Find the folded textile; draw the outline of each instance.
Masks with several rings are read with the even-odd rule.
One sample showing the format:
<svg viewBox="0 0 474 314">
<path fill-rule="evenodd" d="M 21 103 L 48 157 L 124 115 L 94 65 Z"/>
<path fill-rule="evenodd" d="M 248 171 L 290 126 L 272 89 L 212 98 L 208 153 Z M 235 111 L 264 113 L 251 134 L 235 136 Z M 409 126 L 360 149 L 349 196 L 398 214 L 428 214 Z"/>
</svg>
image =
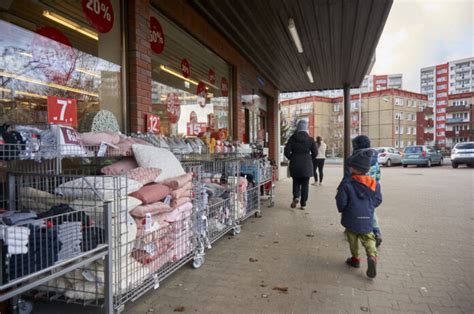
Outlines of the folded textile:
<svg viewBox="0 0 474 314">
<path fill-rule="evenodd" d="M 182 205 L 186 203 L 191 202 L 191 198 L 189 197 L 184 197 L 177 199 L 173 199 L 171 202 L 171 207 L 173 208 L 177 208 Z"/>
<path fill-rule="evenodd" d="M 140 205 L 131 210 L 130 213 L 133 217 L 141 218 L 145 217 L 147 213 L 151 214 L 153 217 L 153 215 L 171 211 L 173 210 L 170 206 L 162 202 L 155 202 L 153 203 L 144 205 Z"/>
<path fill-rule="evenodd" d="M 130 194 L 130 196 L 134 197 L 140 200 L 145 204 L 149 204 L 157 202 L 162 200 L 170 193 L 170 189 L 167 185 L 155 183 L 146 185 L 141 188 L 135 192 Z"/>
<path fill-rule="evenodd" d="M 59 196 L 40 190 L 30 187 L 21 187 L 19 190 L 19 206 L 24 209 L 34 208 L 35 212 L 48 211 L 52 206 L 61 204 L 62 203 L 67 203 L 67 200 Z"/>
<path fill-rule="evenodd" d="M 8 225 L 15 225 L 20 223 L 23 221 L 36 218 L 37 217 L 36 213 L 31 212 L 27 211 L 23 212 L 13 211 L 8 211 L 0 215 L 0 217 L 2 217 L 3 222 Z"/>
<path fill-rule="evenodd" d="M 192 195 L 192 184 L 193 183 L 189 182 L 182 187 L 171 192 L 170 194 L 173 199 L 178 199 L 182 197 L 191 197 Z"/>
<path fill-rule="evenodd" d="M 51 218 L 52 223 L 55 225 L 59 225 L 65 222 L 70 222 L 79 221 L 85 226 L 89 226 L 91 222 L 89 216 L 84 213 L 85 212 L 80 211 L 76 211 L 67 204 L 62 204 L 51 207 L 51 209 L 45 212 L 38 214 L 38 218 L 44 219 Z"/>
<path fill-rule="evenodd" d="M 30 234 L 30 229 L 26 227 L 18 226 L 10 226 L 0 225 L 0 239 L 2 239 L 6 241 L 7 242 L 11 240 L 28 241 L 28 238 Z"/>
<path fill-rule="evenodd" d="M 193 174 L 191 173 L 186 173 L 188 174 L 181 175 L 177 177 L 165 180 L 166 181 L 160 182 L 165 185 L 166 185 L 172 189 L 172 190 L 176 190 L 180 188 L 181 187 L 183 187 L 188 183 L 192 181 Z"/>
<path fill-rule="evenodd" d="M 175 222 L 181 220 L 190 216 L 192 212 L 192 203 L 188 202 L 186 202 L 172 211 L 158 216 L 162 216 L 162 219 L 166 222 L 170 223 Z"/>
<path fill-rule="evenodd" d="M 8 245 L 8 254 L 12 255 L 15 254 L 24 254 L 28 253 L 28 247 L 25 245 Z"/>
</svg>

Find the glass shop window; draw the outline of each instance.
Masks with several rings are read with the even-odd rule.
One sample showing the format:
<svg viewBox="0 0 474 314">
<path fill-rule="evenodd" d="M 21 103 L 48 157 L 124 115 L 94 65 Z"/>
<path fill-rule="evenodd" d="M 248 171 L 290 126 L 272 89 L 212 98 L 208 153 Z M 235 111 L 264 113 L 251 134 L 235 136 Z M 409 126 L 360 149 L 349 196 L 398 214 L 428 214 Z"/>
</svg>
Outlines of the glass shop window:
<svg viewBox="0 0 474 314">
<path fill-rule="evenodd" d="M 82 131 L 89 131 L 91 122 L 99 111 L 106 112 L 110 122 L 116 128 L 123 128 L 123 111 L 121 89 L 121 53 L 120 0 L 101 1 L 102 5 L 94 7 L 94 1 L 70 0 L 66 1 L 52 0 L 14 0 L 16 1 L 0 1 L 0 124 L 7 123 L 12 124 L 55 123 L 72 125 Z"/>
<path fill-rule="evenodd" d="M 152 49 L 152 112 L 160 117 L 160 133 L 169 136 L 201 136 L 205 134 L 218 134 L 220 139 L 227 138 L 230 133 L 230 116 L 229 97 L 231 89 L 230 82 L 230 67 L 225 61 L 162 15 L 154 10 L 150 19 L 151 27 L 159 24 L 160 34 L 157 38 L 161 38 L 163 45 L 158 50 Z"/>
</svg>

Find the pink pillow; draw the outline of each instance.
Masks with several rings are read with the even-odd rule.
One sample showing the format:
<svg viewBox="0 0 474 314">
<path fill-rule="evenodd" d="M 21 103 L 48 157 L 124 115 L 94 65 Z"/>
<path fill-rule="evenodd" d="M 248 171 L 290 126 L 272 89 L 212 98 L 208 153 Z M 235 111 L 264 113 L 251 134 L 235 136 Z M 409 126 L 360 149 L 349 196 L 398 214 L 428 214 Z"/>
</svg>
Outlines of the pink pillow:
<svg viewBox="0 0 474 314">
<path fill-rule="evenodd" d="M 163 200 L 171 191 L 169 187 L 165 185 L 161 184 L 152 184 L 141 187 L 141 189 L 129 195 L 142 201 L 144 205 L 154 203 Z"/>
<path fill-rule="evenodd" d="M 161 174 L 161 169 L 157 168 L 137 167 L 139 168 L 132 169 L 127 172 L 128 177 L 145 185 L 149 183 L 155 182 L 156 178 Z"/>
<path fill-rule="evenodd" d="M 173 191 L 170 193 L 173 199 L 178 199 L 182 197 L 191 197 L 192 195 L 192 184 L 193 183 L 189 182 L 182 187 L 178 189 Z"/>
<path fill-rule="evenodd" d="M 172 208 L 177 208 L 186 203 L 192 202 L 190 197 L 183 197 L 178 199 L 173 199 L 170 204 Z"/>
<path fill-rule="evenodd" d="M 172 211 L 158 216 L 159 217 L 163 217 L 164 222 L 173 223 L 177 221 L 180 221 L 190 216 L 192 212 L 192 208 L 193 208 L 192 204 L 188 201 L 181 205 L 177 208 Z M 161 218 L 158 218 L 159 222 Z M 180 199 L 183 200 L 185 199 Z"/>
<path fill-rule="evenodd" d="M 127 172 L 132 169 L 139 167 L 134 158 L 125 158 L 121 160 L 116 162 L 111 165 L 102 168 L 101 171 L 103 174 L 110 175 L 119 175 L 123 173 Z"/>
<path fill-rule="evenodd" d="M 162 184 L 166 185 L 172 189 L 172 190 L 176 190 L 180 188 L 185 186 L 187 183 L 192 181 L 193 174 L 192 173 L 189 173 L 173 178 L 163 181 Z"/>
<path fill-rule="evenodd" d="M 102 141 L 103 142 L 109 143 L 114 145 L 119 143 L 120 139 L 120 137 L 118 134 L 110 132 L 101 132 L 97 133 L 89 132 L 87 133 L 82 133 L 81 132 L 80 137 L 84 145 L 95 145 L 93 146 L 100 145 Z"/>
<path fill-rule="evenodd" d="M 133 142 L 129 139 L 125 138 L 121 138 L 119 143 L 115 146 L 118 146 L 120 150 L 121 155 L 124 156 L 133 156 L 133 152 L 132 148 Z"/>
<path fill-rule="evenodd" d="M 130 212 L 131 215 L 135 217 L 141 218 L 145 217 L 147 213 L 150 213 L 152 216 L 155 215 L 171 211 L 173 210 L 170 206 L 162 202 L 156 202 L 154 203 L 145 205 L 141 205 L 136 207 L 131 211 Z"/>
</svg>

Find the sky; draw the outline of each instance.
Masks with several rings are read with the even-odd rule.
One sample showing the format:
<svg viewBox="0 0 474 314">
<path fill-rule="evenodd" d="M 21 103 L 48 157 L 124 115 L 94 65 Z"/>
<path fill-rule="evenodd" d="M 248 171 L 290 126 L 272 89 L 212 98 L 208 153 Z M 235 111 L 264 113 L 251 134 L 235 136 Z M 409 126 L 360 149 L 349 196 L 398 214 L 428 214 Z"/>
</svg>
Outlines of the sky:
<svg viewBox="0 0 474 314">
<path fill-rule="evenodd" d="M 416 92 L 420 92 L 420 68 L 444 63 L 455 60 L 474 56 L 474 0 L 395 0 L 392 7 L 376 50 L 376 62 L 370 74 L 382 74 L 403 73 L 403 89 Z"/>
</svg>

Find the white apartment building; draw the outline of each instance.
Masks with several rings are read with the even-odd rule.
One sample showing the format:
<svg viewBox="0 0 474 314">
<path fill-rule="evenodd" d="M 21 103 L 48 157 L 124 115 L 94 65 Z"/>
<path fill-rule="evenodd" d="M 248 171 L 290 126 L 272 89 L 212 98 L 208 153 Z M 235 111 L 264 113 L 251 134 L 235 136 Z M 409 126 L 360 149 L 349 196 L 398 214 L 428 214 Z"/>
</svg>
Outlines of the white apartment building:
<svg viewBox="0 0 474 314">
<path fill-rule="evenodd" d="M 403 85 L 403 74 L 385 74 L 383 75 L 366 75 L 362 83 L 360 88 L 351 89 L 351 94 L 356 94 L 388 89 L 402 89 Z M 342 88 L 337 90 L 313 91 L 309 91 L 289 93 L 280 93 L 280 101 L 311 96 L 335 97 L 339 97 L 343 96 L 343 92 Z"/>
<path fill-rule="evenodd" d="M 453 94 L 468 93 L 474 91 L 474 57 L 451 61 L 446 63 L 423 68 L 420 71 L 420 93 L 428 95 L 428 106 L 434 109 L 435 118 L 434 121 L 435 127 L 434 140 L 435 144 L 441 146 L 446 146 L 446 109 L 448 106 L 448 97 Z"/>
</svg>

